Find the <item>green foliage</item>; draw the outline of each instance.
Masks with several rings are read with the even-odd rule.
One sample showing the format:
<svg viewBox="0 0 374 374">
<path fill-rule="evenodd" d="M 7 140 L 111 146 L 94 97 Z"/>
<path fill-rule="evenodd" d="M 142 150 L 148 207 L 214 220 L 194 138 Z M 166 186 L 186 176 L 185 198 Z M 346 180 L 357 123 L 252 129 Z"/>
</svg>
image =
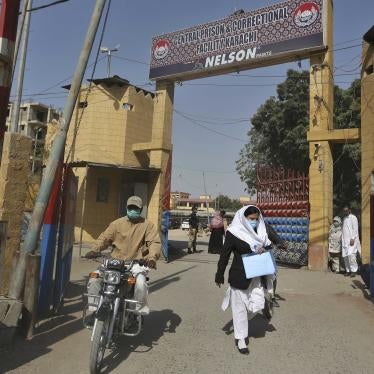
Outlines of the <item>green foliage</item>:
<svg viewBox="0 0 374 374">
<path fill-rule="evenodd" d="M 219 195 L 216 200 L 217 208 L 218 209 L 220 210 L 231 211 L 231 212 L 236 211 L 242 207 L 242 205 L 238 199 L 232 199 L 230 198 L 226 195 Z"/>
<path fill-rule="evenodd" d="M 278 165 L 308 173 L 309 163 L 309 147 L 306 136 L 309 125 L 309 72 L 289 70 L 285 81 L 277 86 L 277 97 L 270 97 L 257 111 L 251 119 L 252 125 L 248 133 L 249 141 L 240 152 L 240 158 L 237 162 L 237 169 L 242 181 L 247 184 L 247 189 L 252 195 L 255 191 L 256 185 L 255 164 Z M 334 163 L 334 201 L 336 207 L 346 203 L 358 204 L 360 199 L 360 144 L 346 144 L 334 144 L 332 148 Z M 356 79 L 346 91 L 336 86 L 334 92 L 334 128 L 360 127 L 360 81 Z"/>
</svg>

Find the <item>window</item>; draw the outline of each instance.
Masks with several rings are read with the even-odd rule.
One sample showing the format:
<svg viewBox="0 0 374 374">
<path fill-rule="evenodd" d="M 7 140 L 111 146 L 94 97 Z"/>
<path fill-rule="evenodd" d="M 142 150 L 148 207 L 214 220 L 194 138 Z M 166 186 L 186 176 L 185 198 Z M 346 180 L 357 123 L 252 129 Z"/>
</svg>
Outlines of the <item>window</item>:
<svg viewBox="0 0 374 374">
<path fill-rule="evenodd" d="M 41 122 L 45 122 L 46 120 L 46 112 L 41 111 L 37 111 L 36 113 L 36 117 L 37 121 Z"/>
<path fill-rule="evenodd" d="M 131 111 L 133 110 L 133 105 L 129 103 L 123 103 L 122 106 L 124 110 Z"/>
<path fill-rule="evenodd" d="M 109 196 L 109 179 L 107 178 L 99 178 L 98 177 L 96 202 L 108 202 Z"/>
</svg>

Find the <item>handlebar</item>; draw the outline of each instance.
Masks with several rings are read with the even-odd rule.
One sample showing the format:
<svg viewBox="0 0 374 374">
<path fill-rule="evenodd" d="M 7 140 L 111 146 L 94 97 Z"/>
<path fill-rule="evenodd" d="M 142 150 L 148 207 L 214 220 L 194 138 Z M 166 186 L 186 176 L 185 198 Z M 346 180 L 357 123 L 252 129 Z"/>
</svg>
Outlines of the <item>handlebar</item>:
<svg viewBox="0 0 374 374">
<path fill-rule="evenodd" d="M 134 264 L 138 264 L 141 266 L 147 266 L 147 263 L 145 259 L 134 259 L 130 260 L 125 260 L 124 262 L 125 266 L 130 266 L 131 268 Z M 88 256 L 90 257 L 84 256 L 83 257 L 83 258 L 95 261 L 96 262 L 101 263 L 103 262 L 102 259 L 109 258 L 111 257 L 100 252 L 99 251 L 95 257 Z"/>
</svg>

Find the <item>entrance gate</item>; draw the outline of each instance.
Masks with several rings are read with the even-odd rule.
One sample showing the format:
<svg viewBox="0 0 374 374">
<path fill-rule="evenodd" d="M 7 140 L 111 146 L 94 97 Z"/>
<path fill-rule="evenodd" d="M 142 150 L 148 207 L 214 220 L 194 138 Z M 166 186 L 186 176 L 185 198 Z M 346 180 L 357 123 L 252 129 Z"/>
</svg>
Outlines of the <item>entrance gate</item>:
<svg viewBox="0 0 374 374">
<path fill-rule="evenodd" d="M 151 203 L 152 211 L 151 217 L 156 217 L 159 225 L 161 217 L 161 202 L 165 181 L 165 172 L 171 147 L 174 83 L 235 72 L 310 58 L 309 117 L 309 130 L 307 135 L 310 162 L 309 173 L 310 180 L 309 189 L 310 214 L 309 229 L 308 267 L 313 270 L 326 270 L 328 254 L 328 232 L 332 217 L 333 183 L 333 164 L 330 143 L 346 139 L 344 131 L 333 129 L 333 51 L 333 0 L 288 0 L 264 8 L 246 12 L 241 10 L 225 18 L 190 28 L 157 36 L 152 39 L 150 70 L 150 79 L 155 80 L 157 100 L 154 104 L 153 127 L 153 135 L 158 141 L 146 146 L 138 147 L 137 150 L 149 153 L 150 165 L 158 167 L 163 171 L 155 185 L 155 193 Z M 281 234 L 302 235 L 303 233 L 286 232 Z M 281 208 L 292 211 L 292 203 L 290 207 Z M 271 207 L 270 211 L 281 210 Z M 274 218 L 285 218 L 280 215 Z M 294 218 L 306 218 L 299 216 Z"/>
<path fill-rule="evenodd" d="M 309 178 L 304 174 L 291 170 L 286 170 L 282 167 L 257 166 L 256 176 L 257 194 L 257 202 L 263 213 L 265 221 L 272 226 L 277 233 L 287 244 L 287 249 L 282 249 L 276 248 L 274 253 L 276 258 L 279 262 L 294 265 L 304 266 L 308 264 L 309 214 Z"/>
</svg>

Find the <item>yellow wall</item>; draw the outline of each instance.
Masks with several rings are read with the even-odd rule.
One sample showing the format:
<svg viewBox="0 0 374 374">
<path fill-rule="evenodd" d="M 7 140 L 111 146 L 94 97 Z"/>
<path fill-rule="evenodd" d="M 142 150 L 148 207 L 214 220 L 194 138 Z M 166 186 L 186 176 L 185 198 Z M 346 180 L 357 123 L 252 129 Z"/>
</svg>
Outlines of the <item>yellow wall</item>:
<svg viewBox="0 0 374 374">
<path fill-rule="evenodd" d="M 373 225 L 374 223 L 370 222 L 370 194 L 374 193 L 373 188 L 372 174 L 374 169 L 374 73 L 368 74 L 374 65 L 374 45 L 369 46 L 366 42 L 363 49 L 362 66 L 361 101 L 361 150 L 362 154 L 361 161 L 362 200 L 361 204 L 362 208 L 361 216 L 362 236 L 362 259 L 364 264 L 370 263 L 370 225 Z"/>
<path fill-rule="evenodd" d="M 151 142 L 152 138 L 153 101 L 150 95 L 146 96 L 146 98 L 142 92 L 136 92 L 135 87 L 130 87 L 128 91 L 128 101 L 134 105 L 133 110 L 131 111 L 125 111 L 126 121 L 126 134 L 125 138 L 124 161 L 126 165 L 137 166 L 147 166 L 148 158 L 143 158 L 138 154 L 136 155 L 132 150 L 132 145 L 136 143 Z"/>
<path fill-rule="evenodd" d="M 89 168 L 87 175 L 87 184 L 85 188 L 85 180 L 86 168 L 76 168 L 74 171 L 75 175 L 78 176 L 78 201 L 76 209 L 75 241 L 79 241 L 80 237 L 80 231 L 81 225 L 84 190 L 86 187 L 86 197 L 84 206 L 83 229 L 83 242 L 90 242 L 94 241 L 110 222 L 118 218 L 118 214 L 120 186 L 120 173 L 116 170 L 104 168 L 97 169 Z M 98 178 L 105 177 L 110 178 L 109 195 L 108 202 L 97 202 L 96 199 Z"/>
<path fill-rule="evenodd" d="M 88 243 L 94 242 L 110 223 L 120 217 L 120 204 L 121 200 L 126 201 L 129 196 L 133 194 L 133 183 L 147 183 L 148 177 L 148 173 L 143 171 L 133 171 L 116 168 L 96 167 L 89 167 L 87 170 L 87 185 L 85 180 L 86 176 L 86 167 L 73 168 L 74 175 L 78 177 L 78 194 L 76 210 L 75 233 L 75 241 L 80 242 L 81 228 L 83 226 L 83 232 L 82 241 Z M 109 194 L 107 202 L 96 202 L 98 181 L 99 178 L 109 178 Z M 83 220 L 82 219 L 82 209 L 84 209 Z M 86 187 L 86 195 L 84 191 Z"/>
<path fill-rule="evenodd" d="M 153 99 L 150 94 L 145 95 L 142 90 L 137 91 L 133 86 L 126 86 L 122 87 L 114 86 L 108 87 L 104 85 L 93 86 L 87 100 L 88 104 L 85 109 L 75 109 L 68 135 L 65 155 L 70 154 L 69 161 L 86 161 L 140 167 L 148 166 L 144 160 L 139 161 L 132 149 L 132 143 L 151 141 L 152 131 Z M 86 95 L 86 88 L 81 90 L 79 102 L 83 102 Z M 133 109 L 129 111 L 123 108 L 124 102 L 133 105 Z M 78 131 L 76 139 L 73 145 L 74 131 Z"/>
</svg>

